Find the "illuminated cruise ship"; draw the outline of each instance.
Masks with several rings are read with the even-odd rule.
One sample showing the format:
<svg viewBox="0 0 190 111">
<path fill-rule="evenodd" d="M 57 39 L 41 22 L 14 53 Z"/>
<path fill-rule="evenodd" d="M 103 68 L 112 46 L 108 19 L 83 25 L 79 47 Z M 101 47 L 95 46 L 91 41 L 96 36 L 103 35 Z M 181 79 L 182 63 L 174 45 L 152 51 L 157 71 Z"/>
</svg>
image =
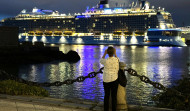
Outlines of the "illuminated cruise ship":
<svg viewBox="0 0 190 111">
<path fill-rule="evenodd" d="M 91 8 L 87 8 L 84 13 L 66 14 L 61 14 L 57 11 L 51 10 L 46 10 L 35 8 L 33 8 L 32 12 L 28 12 L 24 9 L 16 17 L 3 19 L 1 22 L 1 25 L 6 26 L 15 26 L 19 27 L 19 38 L 20 42 L 27 41 L 33 41 L 31 42 L 40 41 L 47 43 L 70 44 L 105 44 L 128 45 L 145 45 L 168 46 L 187 46 L 181 39 L 181 32 L 178 28 L 177 30 L 170 13 L 159 7 L 159 8 L 150 7 L 150 3 L 144 0 L 139 0 L 126 7 L 127 6 L 109 8 L 108 0 L 100 0 L 97 6 Z"/>
</svg>

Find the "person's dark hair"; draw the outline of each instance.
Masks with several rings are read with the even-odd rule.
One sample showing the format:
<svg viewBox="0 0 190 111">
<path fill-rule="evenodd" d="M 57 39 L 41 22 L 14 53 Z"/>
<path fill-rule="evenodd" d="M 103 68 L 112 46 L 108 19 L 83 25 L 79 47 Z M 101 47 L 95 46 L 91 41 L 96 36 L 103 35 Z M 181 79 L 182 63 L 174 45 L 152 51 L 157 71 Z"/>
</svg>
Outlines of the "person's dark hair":
<svg viewBox="0 0 190 111">
<path fill-rule="evenodd" d="M 110 57 L 114 55 L 114 48 L 110 46 L 109 48 L 108 46 L 107 52 Z"/>
</svg>

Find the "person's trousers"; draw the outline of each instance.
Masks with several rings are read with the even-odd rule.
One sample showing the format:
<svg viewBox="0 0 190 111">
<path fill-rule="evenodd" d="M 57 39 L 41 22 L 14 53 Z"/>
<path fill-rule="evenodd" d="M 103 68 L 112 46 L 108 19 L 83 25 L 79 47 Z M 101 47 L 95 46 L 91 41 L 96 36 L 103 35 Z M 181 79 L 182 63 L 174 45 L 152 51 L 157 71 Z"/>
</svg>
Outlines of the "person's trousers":
<svg viewBox="0 0 190 111">
<path fill-rule="evenodd" d="M 118 85 L 118 81 L 116 80 L 117 81 L 109 82 L 103 82 L 105 96 L 104 97 L 104 111 L 109 111 L 109 102 L 110 92 L 111 92 L 112 106 L 112 111 L 116 111 L 117 103 L 117 93 Z"/>
</svg>

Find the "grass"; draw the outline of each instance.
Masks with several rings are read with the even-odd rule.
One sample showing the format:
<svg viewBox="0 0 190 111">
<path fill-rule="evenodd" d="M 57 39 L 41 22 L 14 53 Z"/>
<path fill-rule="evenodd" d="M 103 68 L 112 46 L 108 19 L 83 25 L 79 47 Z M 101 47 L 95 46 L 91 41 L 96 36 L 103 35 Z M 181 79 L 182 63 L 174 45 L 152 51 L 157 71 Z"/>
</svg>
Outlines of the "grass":
<svg viewBox="0 0 190 111">
<path fill-rule="evenodd" d="M 20 95 L 33 96 L 37 96 L 48 97 L 49 95 L 48 91 L 43 88 L 39 86 L 32 86 L 22 83 L 16 82 L 18 81 L 10 80 L 3 80 L 5 81 L 0 81 L 0 92 L 1 94 L 16 95 Z"/>
</svg>

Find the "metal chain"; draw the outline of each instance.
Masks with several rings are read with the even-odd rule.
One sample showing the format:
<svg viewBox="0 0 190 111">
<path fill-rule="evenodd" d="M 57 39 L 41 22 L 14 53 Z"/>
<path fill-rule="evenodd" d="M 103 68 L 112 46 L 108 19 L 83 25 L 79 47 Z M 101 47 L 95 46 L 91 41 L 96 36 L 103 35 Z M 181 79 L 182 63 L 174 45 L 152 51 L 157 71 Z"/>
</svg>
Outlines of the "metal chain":
<svg viewBox="0 0 190 111">
<path fill-rule="evenodd" d="M 101 69 L 100 67 L 100 70 L 96 72 L 92 72 L 90 73 L 86 76 L 82 76 L 78 77 L 75 79 L 68 79 L 62 82 L 58 81 L 52 83 L 44 82 L 46 83 L 41 83 L 29 81 L 23 80 L 25 79 L 18 78 L 5 72 L 5 71 L 0 70 L 0 74 L 5 76 L 12 80 L 16 80 L 16 81 L 24 83 L 30 85 L 34 85 L 47 87 L 54 86 L 61 86 L 65 84 L 68 85 L 70 85 L 76 82 L 82 82 L 86 79 L 88 78 L 92 78 L 96 77 L 97 74 L 102 73 L 104 72 L 102 71 L 104 68 L 103 66 Z M 160 90 L 166 91 L 169 90 L 176 93 L 178 95 L 182 97 L 186 97 L 186 98 L 190 97 L 190 95 L 186 95 L 186 96 L 184 95 L 180 92 L 174 89 L 171 89 L 167 88 L 161 84 L 157 82 L 152 81 L 147 77 L 143 75 L 139 75 L 134 69 L 130 68 L 123 70 L 126 71 L 132 76 L 135 76 L 139 78 L 142 82 L 150 84 L 155 88 L 159 89 Z"/>
<path fill-rule="evenodd" d="M 46 83 L 41 83 L 29 81 L 23 80 L 25 79 L 16 78 L 16 81 L 24 83 L 30 85 L 34 85 L 47 87 L 54 86 L 61 86 L 65 84 L 68 85 L 74 84 L 72 83 L 77 82 L 82 82 L 86 79 L 88 78 L 92 78 L 96 77 L 97 74 L 102 73 L 103 73 L 103 66 L 99 71 L 95 72 L 92 72 L 90 73 L 86 76 L 82 76 L 78 77 L 75 79 L 68 79 L 62 82 L 58 81 L 52 83 L 44 82 Z"/>
<path fill-rule="evenodd" d="M 167 91 L 171 90 L 169 91 L 175 92 L 176 95 L 177 93 L 177 95 L 185 98 L 189 98 L 190 96 L 190 95 L 184 95 L 180 92 L 175 89 L 167 88 L 163 85 L 160 83 L 152 81 L 147 77 L 143 75 L 139 75 L 134 69 L 130 68 L 129 69 L 125 69 L 125 71 L 129 72 L 127 73 L 133 76 L 135 76 L 139 78 L 142 82 L 150 84 L 155 88 L 159 89 L 160 90 Z M 185 101 L 188 102 L 188 99 Z"/>
<path fill-rule="evenodd" d="M 127 73 L 133 76 L 135 76 L 139 78 L 140 78 L 141 81 L 147 83 L 151 84 L 152 86 L 160 90 L 166 91 L 168 89 L 161 84 L 157 82 L 152 81 L 147 77 L 143 75 L 139 75 L 134 69 L 130 68 L 129 69 L 125 69 L 125 71 L 129 72 Z"/>
<path fill-rule="evenodd" d="M 102 73 L 104 72 L 102 70 L 105 68 L 103 67 L 99 69 L 100 70 L 96 72 L 92 72 L 90 73 L 86 76 L 82 76 L 78 77 L 75 79 L 68 79 L 62 82 L 58 81 L 52 83 L 44 82 L 46 83 L 41 83 L 29 81 L 23 80 L 25 79 L 18 78 L 5 72 L 5 71 L 0 70 L 0 73 L 3 75 L 7 75 L 5 76 L 10 78 L 9 79 L 18 81 L 19 82 L 25 83 L 29 85 L 36 85 L 48 87 L 51 86 L 60 86 L 66 84 L 66 85 L 70 85 L 74 83 L 75 82 L 82 82 L 86 79 L 88 78 L 92 78 L 96 77 L 97 74 Z M 127 73 L 133 76 L 135 76 L 139 78 L 140 78 L 140 80 L 146 83 L 148 83 L 152 85 L 156 88 L 160 90 L 166 91 L 168 89 L 161 84 L 157 82 L 152 81 L 147 77 L 143 75 L 139 75 L 134 69 L 130 68 L 123 70 L 129 72 Z M 176 90 L 175 92 L 177 92 L 178 94 L 182 94 Z"/>
</svg>

